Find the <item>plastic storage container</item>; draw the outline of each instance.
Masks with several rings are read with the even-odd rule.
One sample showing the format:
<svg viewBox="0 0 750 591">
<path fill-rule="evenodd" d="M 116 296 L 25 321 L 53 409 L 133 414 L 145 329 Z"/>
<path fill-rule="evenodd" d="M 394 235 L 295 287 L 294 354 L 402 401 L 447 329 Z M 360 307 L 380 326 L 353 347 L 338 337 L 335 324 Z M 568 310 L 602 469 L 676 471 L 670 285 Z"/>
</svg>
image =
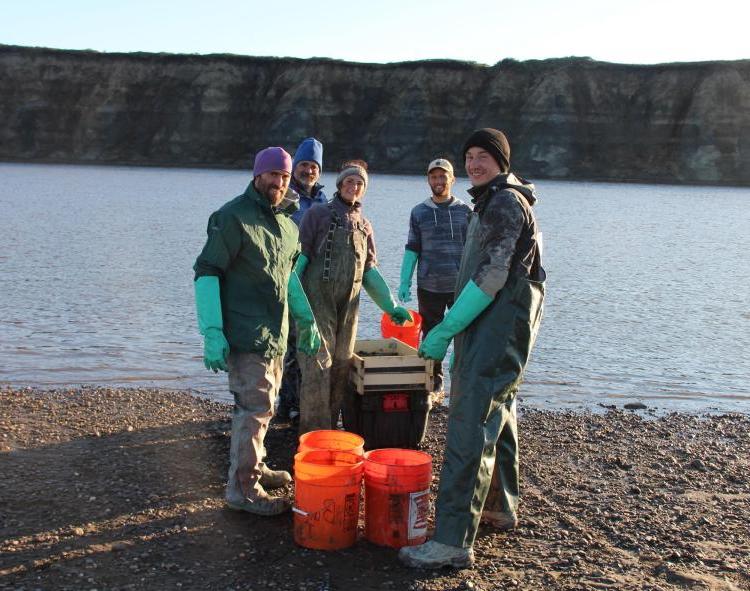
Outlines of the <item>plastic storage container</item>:
<svg viewBox="0 0 750 591">
<path fill-rule="evenodd" d="M 365 441 L 365 448 L 369 450 L 386 447 L 417 448 L 423 440 L 427 430 L 429 413 L 432 407 L 430 392 L 422 391 L 390 392 L 372 392 L 359 396 L 358 421 L 355 430 L 362 435 Z"/>
<path fill-rule="evenodd" d="M 434 362 L 418 357 L 417 350 L 394 338 L 356 341 L 350 373 L 351 389 L 350 393 L 353 416 L 345 415 L 345 429 L 360 434 L 365 440 L 365 449 L 390 448 L 416 448 L 423 441 L 427 428 L 429 411 L 432 407 L 430 393 L 433 387 Z"/>
<path fill-rule="evenodd" d="M 368 452 L 365 457 L 364 471 L 365 493 L 365 535 L 368 540 L 376 544 L 396 548 L 423 543 L 426 539 L 430 502 L 430 484 L 432 477 L 432 460 L 430 455 L 419 451 L 399 449 L 379 449 Z"/>
</svg>

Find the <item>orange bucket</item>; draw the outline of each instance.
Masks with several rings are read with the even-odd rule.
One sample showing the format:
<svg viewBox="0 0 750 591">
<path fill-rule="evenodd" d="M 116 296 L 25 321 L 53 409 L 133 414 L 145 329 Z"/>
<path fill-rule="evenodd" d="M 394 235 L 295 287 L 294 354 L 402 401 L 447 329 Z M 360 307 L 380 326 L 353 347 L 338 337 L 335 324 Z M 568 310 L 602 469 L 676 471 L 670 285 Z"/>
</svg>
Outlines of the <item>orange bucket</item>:
<svg viewBox="0 0 750 591">
<path fill-rule="evenodd" d="M 330 450 L 350 452 L 360 456 L 364 455 L 364 439 L 360 436 L 346 431 L 332 430 L 316 430 L 302 434 L 299 438 L 298 452 L 317 450 Z"/>
<path fill-rule="evenodd" d="M 295 476 L 294 539 L 297 544 L 306 548 L 325 550 L 335 550 L 347 548 L 355 543 L 357 535 L 363 467 L 363 458 L 353 453 L 329 450 L 312 450 L 296 454 L 294 466 Z"/>
<path fill-rule="evenodd" d="M 387 448 L 374 450 L 365 454 L 364 476 L 365 484 L 365 537 L 375 544 L 397 548 L 424 543 L 426 539 L 430 502 L 430 484 L 432 477 L 432 463 L 430 454 L 414 450 Z"/>
<path fill-rule="evenodd" d="M 395 338 L 412 347 L 417 349 L 419 345 L 420 333 L 422 322 L 422 317 L 416 310 L 409 310 L 413 320 L 407 321 L 402 325 L 398 325 L 392 321 L 387 313 L 383 313 L 381 320 L 381 334 L 383 338 Z"/>
</svg>

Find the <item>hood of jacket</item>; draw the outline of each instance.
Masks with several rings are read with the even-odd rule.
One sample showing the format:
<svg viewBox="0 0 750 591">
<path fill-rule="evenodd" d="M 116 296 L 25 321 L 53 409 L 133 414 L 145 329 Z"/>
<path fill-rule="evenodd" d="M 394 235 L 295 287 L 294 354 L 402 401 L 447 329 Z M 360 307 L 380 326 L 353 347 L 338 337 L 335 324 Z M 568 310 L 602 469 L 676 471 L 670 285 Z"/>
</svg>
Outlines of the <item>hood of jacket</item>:
<svg viewBox="0 0 750 591">
<path fill-rule="evenodd" d="M 463 204 L 463 202 L 455 196 L 451 195 L 451 200 L 439 205 L 446 205 L 449 207 L 454 207 L 459 206 Z M 440 206 L 433 201 L 432 197 L 429 197 L 423 201 L 423 204 L 431 208 L 436 209 Z"/>
<path fill-rule="evenodd" d="M 468 192 L 472 197 L 472 202 L 475 206 L 475 209 L 481 208 L 487 196 L 498 191 L 509 188 L 518 191 L 526 199 L 530 206 L 533 206 L 537 201 L 534 184 L 511 172 L 501 174 L 496 177 L 486 184 L 470 188 Z"/>
</svg>

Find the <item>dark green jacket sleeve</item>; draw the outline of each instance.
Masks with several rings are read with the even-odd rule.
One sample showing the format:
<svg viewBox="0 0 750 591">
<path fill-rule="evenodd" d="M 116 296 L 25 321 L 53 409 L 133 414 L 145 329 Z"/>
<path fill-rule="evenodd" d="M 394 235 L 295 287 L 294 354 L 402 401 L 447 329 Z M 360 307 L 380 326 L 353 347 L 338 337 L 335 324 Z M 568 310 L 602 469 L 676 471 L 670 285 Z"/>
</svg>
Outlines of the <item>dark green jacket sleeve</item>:
<svg viewBox="0 0 750 591">
<path fill-rule="evenodd" d="M 242 233 L 237 219 L 229 213 L 219 210 L 210 216 L 207 229 L 207 240 L 194 265 L 195 279 L 204 276 L 217 276 L 222 277 L 240 251 L 242 243 Z"/>
</svg>

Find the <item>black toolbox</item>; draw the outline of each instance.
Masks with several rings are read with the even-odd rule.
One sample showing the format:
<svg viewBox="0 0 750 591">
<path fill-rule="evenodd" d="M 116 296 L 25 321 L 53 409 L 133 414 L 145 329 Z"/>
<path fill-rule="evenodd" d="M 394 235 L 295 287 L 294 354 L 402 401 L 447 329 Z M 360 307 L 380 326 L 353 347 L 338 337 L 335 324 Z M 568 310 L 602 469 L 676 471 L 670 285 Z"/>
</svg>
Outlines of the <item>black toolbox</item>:
<svg viewBox="0 0 750 591">
<path fill-rule="evenodd" d="M 433 387 L 434 361 L 419 358 L 415 349 L 395 339 L 356 340 L 350 375 L 350 411 L 345 419 L 345 428 L 362 436 L 365 440 L 365 448 L 369 450 L 390 447 L 415 449 L 423 442 L 427 430 L 429 413 L 432 407 L 431 394 Z"/>
</svg>

